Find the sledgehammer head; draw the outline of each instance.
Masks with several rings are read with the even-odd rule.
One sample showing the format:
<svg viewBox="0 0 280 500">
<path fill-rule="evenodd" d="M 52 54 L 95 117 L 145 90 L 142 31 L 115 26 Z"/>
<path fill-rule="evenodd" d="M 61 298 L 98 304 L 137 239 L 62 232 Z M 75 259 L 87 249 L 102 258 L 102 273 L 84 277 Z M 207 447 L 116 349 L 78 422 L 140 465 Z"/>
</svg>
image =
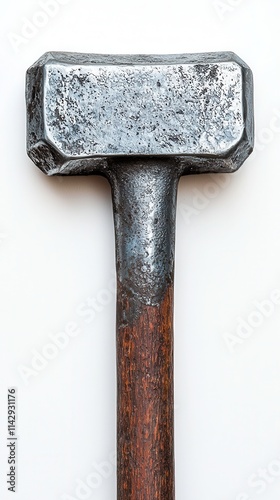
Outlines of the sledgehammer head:
<svg viewBox="0 0 280 500">
<path fill-rule="evenodd" d="M 186 174 L 210 172 L 232 172 L 238 169 L 253 149 L 253 87 L 252 74 L 248 66 L 234 54 L 230 52 L 172 56 L 108 56 L 56 52 L 44 54 L 27 72 L 26 98 L 27 102 L 27 148 L 29 156 L 40 169 L 49 175 L 60 175 L 104 173 L 115 157 L 138 157 L 142 158 L 171 157 L 183 167 L 182 172 Z"/>
</svg>

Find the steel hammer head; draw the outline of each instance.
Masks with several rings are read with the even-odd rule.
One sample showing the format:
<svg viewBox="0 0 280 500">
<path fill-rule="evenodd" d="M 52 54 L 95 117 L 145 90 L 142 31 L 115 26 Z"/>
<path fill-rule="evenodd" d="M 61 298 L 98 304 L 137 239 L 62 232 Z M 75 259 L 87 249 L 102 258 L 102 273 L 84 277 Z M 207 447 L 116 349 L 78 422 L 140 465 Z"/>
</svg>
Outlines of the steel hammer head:
<svg viewBox="0 0 280 500">
<path fill-rule="evenodd" d="M 182 166 L 181 172 L 186 174 L 210 172 L 232 172 L 238 169 L 253 149 L 253 87 L 252 74 L 248 66 L 234 54 L 229 52 L 200 54 L 157 56 L 110 56 L 55 52 L 45 54 L 28 70 L 26 91 L 27 109 L 27 148 L 29 156 L 42 171 L 49 175 L 60 175 L 104 173 L 113 160 L 122 157 L 172 158 Z"/>
</svg>

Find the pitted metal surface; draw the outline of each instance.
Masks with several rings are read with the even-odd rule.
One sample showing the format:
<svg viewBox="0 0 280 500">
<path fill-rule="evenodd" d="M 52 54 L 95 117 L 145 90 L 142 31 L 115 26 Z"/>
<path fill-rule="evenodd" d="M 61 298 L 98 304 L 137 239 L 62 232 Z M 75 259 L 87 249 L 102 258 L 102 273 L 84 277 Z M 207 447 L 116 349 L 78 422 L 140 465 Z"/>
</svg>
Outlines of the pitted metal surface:
<svg viewBox="0 0 280 500">
<path fill-rule="evenodd" d="M 177 186 L 180 174 L 179 169 L 175 168 L 173 162 L 160 160 L 156 161 L 148 160 L 131 162 L 131 160 L 124 160 L 111 168 L 109 177 L 112 187 L 115 224 L 117 272 L 122 292 L 137 299 L 141 303 L 152 305 L 158 304 L 166 291 L 166 287 L 171 285 L 173 281 L 175 243 L 175 230 Z M 123 318 L 124 325 L 128 318 Z"/>
<path fill-rule="evenodd" d="M 225 62 L 220 64 L 176 65 L 91 66 L 52 64 L 46 65 L 44 101 L 46 135 L 56 148 L 66 156 L 77 157 L 120 155 L 149 155 L 222 154 L 236 145 L 242 137 L 244 126 L 242 95 L 242 69 L 236 62 Z"/>
<path fill-rule="evenodd" d="M 230 172 L 238 169 L 253 148 L 252 77 L 250 69 L 234 54 L 226 53 L 171 56 L 106 56 L 59 53 L 48 53 L 27 71 L 28 135 L 28 153 L 35 163 L 49 175 L 61 174 L 66 175 L 105 172 L 108 159 L 124 156 L 155 157 L 166 156 L 177 157 L 184 167 L 184 173 L 215 172 Z"/>
</svg>

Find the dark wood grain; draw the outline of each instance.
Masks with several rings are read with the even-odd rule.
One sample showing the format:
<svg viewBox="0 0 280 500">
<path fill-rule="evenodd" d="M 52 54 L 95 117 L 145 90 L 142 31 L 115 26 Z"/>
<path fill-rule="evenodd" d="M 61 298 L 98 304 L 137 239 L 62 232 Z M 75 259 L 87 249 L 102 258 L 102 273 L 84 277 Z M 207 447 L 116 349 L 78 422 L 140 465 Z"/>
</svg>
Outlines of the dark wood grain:
<svg viewBox="0 0 280 500">
<path fill-rule="evenodd" d="M 118 289 L 117 320 L 117 356 L 118 380 L 118 500 L 174 500 L 174 430 L 173 421 L 174 417 L 173 364 L 173 286 L 169 286 L 167 291 L 161 303 L 156 306 L 148 306 L 137 303 L 122 290 L 119 284 Z M 127 323 L 123 321 L 124 317 L 130 318 Z"/>
</svg>

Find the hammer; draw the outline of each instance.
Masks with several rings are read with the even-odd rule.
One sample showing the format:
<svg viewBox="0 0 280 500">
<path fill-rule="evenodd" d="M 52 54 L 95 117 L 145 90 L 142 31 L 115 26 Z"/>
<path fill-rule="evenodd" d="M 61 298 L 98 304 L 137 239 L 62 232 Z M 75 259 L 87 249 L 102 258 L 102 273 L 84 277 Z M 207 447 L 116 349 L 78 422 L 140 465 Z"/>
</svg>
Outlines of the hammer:
<svg viewBox="0 0 280 500">
<path fill-rule="evenodd" d="M 101 174 L 109 180 L 112 190 L 116 245 L 117 297 L 117 420 L 118 479 L 117 500 L 175 500 L 174 460 L 173 326 L 174 258 L 176 201 L 178 181 L 182 175 L 205 173 L 231 173 L 238 169 L 253 150 L 254 125 L 253 120 L 253 84 L 252 73 L 248 66 L 234 54 L 229 52 L 181 55 L 135 56 L 99 55 L 57 52 L 50 52 L 42 56 L 27 72 L 26 92 L 27 110 L 27 149 L 29 157 L 47 175 L 80 175 Z"/>
</svg>

